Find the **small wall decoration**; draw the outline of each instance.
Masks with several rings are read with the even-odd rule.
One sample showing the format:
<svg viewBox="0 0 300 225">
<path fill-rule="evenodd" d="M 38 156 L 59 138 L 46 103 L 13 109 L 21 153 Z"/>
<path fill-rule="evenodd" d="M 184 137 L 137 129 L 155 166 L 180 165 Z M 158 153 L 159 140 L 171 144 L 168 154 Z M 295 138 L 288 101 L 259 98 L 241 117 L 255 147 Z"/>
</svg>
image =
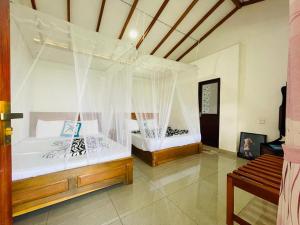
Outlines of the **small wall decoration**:
<svg viewBox="0 0 300 225">
<path fill-rule="evenodd" d="M 266 141 L 267 136 L 262 134 L 249 133 L 245 132 L 241 132 L 240 136 L 240 140 L 239 149 L 237 155 L 242 158 L 250 159 L 250 160 L 254 159 L 259 156 L 260 156 L 260 145 L 261 143 L 265 143 Z"/>
</svg>

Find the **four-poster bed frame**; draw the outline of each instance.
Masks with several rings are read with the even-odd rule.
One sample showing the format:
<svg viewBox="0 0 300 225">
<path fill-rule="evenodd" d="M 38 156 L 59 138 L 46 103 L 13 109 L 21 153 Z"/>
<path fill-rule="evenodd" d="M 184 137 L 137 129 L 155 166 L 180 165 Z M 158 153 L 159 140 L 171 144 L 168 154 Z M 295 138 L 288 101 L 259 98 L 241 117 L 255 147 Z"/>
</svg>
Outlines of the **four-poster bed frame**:
<svg viewBox="0 0 300 225">
<path fill-rule="evenodd" d="M 186 145 L 167 148 L 151 152 L 149 151 L 145 151 L 136 147 L 136 146 L 132 145 L 132 153 L 145 162 L 151 166 L 155 167 L 155 166 L 181 158 L 187 156 L 201 153 L 202 149 L 202 143 L 200 142 L 198 143 L 194 143 Z M 131 119 L 136 120 L 137 120 L 135 113 L 131 113 Z M 147 114 L 147 118 L 153 118 L 153 117 L 152 113 L 145 113 Z"/>
</svg>

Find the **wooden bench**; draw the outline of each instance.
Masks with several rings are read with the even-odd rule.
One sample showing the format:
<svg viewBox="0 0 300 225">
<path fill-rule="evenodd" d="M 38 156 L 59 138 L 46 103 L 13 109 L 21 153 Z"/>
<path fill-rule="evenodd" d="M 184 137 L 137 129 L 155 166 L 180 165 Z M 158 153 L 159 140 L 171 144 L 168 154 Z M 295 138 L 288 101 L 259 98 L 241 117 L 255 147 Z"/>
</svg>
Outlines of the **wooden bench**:
<svg viewBox="0 0 300 225">
<path fill-rule="evenodd" d="M 252 194 L 275 204 L 278 204 L 282 173 L 283 158 L 276 156 L 266 154 L 262 156 L 233 171 L 232 173 L 227 174 L 227 225 L 232 225 L 236 222 L 242 225 L 251 225 L 249 223 L 234 213 L 234 187 L 237 187 Z"/>
</svg>

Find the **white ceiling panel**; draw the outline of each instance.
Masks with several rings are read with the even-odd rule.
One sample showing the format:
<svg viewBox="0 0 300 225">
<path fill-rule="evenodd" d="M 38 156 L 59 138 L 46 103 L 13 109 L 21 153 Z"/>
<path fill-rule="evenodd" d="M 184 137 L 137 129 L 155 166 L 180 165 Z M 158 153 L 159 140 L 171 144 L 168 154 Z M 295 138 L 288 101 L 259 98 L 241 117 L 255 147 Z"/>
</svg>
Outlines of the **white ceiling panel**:
<svg viewBox="0 0 300 225">
<path fill-rule="evenodd" d="M 203 17 L 213 6 L 217 1 L 218 0 L 199 0 L 199 1 L 195 6 L 180 24 L 178 27 L 179 30 L 185 33 L 186 33 Z"/>
<path fill-rule="evenodd" d="M 163 2 L 163 0 L 139 0 L 138 4 L 137 5 L 137 9 L 147 13 L 149 15 L 153 17 L 154 17 L 157 12 L 162 4 Z M 120 1 L 129 3 L 130 5 L 132 1 L 128 0 L 120 0 Z M 111 0 L 107 0 L 109 1 Z M 178 0 L 180 1 L 182 0 Z"/>
<path fill-rule="evenodd" d="M 151 31 L 145 39 L 139 49 L 140 50 L 144 53 L 150 54 L 151 52 L 155 47 L 161 40 L 164 36 L 170 29 L 170 27 L 160 22 L 156 22 Z"/>
<path fill-rule="evenodd" d="M 99 32 L 109 35 L 114 38 L 118 38 L 124 23 L 130 10 L 131 5 L 133 1 L 128 1 L 130 5 L 129 5 L 122 1 L 118 0 L 106 0 L 105 8 L 104 11 L 101 23 Z M 97 15 L 96 21 L 98 20 L 98 16 Z M 100 9 L 99 7 L 99 11 L 100 13 Z"/>
<path fill-rule="evenodd" d="M 183 38 L 184 34 L 180 32 L 176 31 L 174 31 L 170 36 L 164 43 L 156 52 L 155 55 L 162 57 L 164 57 L 179 41 Z M 189 37 L 188 39 L 190 39 Z"/>
<path fill-rule="evenodd" d="M 212 15 L 207 18 L 204 23 L 200 25 L 198 29 L 195 30 L 191 36 L 198 40 L 216 24 L 224 18 L 228 13 L 235 8 L 235 5 L 229 0 L 230 1 L 225 1 Z"/>
<path fill-rule="evenodd" d="M 190 39 L 187 39 L 168 57 L 168 59 L 172 59 L 175 60 L 183 53 L 195 43 L 197 42 Z"/>
<path fill-rule="evenodd" d="M 188 6 L 189 6 L 192 1 L 193 0 L 170 0 L 169 2 L 162 13 L 161 14 L 159 18 L 159 21 L 164 22 L 162 23 L 168 24 L 173 26 L 175 23 L 180 17 L 184 12 Z"/>
<path fill-rule="evenodd" d="M 50 0 L 52 1 L 46 0 L 40 0 L 36 1 L 36 8 L 42 12 L 47 13 L 56 17 L 57 18 L 66 20 L 67 18 L 67 1 L 59 0 Z"/>
<path fill-rule="evenodd" d="M 72 0 L 71 3 L 70 10 L 71 8 L 71 22 L 75 24 L 86 28 L 87 29 L 95 31 L 96 29 L 100 8 L 102 0 L 89 0 L 87 5 L 87 0 Z"/>
</svg>

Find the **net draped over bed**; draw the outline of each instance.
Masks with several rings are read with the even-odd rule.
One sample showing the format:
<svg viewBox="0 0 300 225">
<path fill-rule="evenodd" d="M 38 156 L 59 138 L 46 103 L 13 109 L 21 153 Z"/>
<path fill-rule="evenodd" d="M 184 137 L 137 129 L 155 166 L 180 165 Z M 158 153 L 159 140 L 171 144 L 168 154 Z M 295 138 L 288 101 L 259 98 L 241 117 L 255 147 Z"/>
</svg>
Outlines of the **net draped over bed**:
<svg viewBox="0 0 300 225">
<path fill-rule="evenodd" d="M 56 19 L 40 12 L 11 3 L 11 65 L 12 112 L 24 112 L 24 118 L 19 120 L 13 120 L 14 133 L 12 142 L 13 156 L 13 179 L 15 180 L 91 164 L 127 157 L 131 155 L 131 138 L 128 123 L 131 113 L 131 85 L 132 77 L 131 66 L 138 54 L 131 44 L 112 39 L 98 33 L 85 30 L 64 21 Z"/>
<path fill-rule="evenodd" d="M 136 134 L 142 137 L 142 142 L 141 146 L 142 150 L 150 151 L 154 151 L 166 148 L 171 147 L 194 143 L 199 143 L 201 139 L 200 132 L 200 128 L 198 102 L 198 90 L 196 78 L 197 70 L 194 66 L 176 62 L 152 56 L 141 56 L 135 63 L 133 70 L 133 83 L 132 92 L 133 112 L 135 112 L 138 125 L 138 131 L 133 131 L 133 144 L 135 145 Z"/>
<path fill-rule="evenodd" d="M 12 142 L 13 164 L 13 181 L 54 172 L 127 157 L 131 155 L 132 126 L 131 113 L 135 112 L 137 119 L 135 133 L 143 138 L 143 145 L 146 150 L 161 149 L 169 143 L 181 146 L 184 141 L 188 144 L 201 142 L 200 131 L 198 101 L 198 90 L 196 78 L 196 67 L 152 56 L 142 56 L 131 43 L 113 39 L 100 33 L 89 31 L 29 8 L 15 4 L 11 4 L 11 87 L 12 100 L 11 111 L 16 112 L 21 112 L 25 115 L 23 119 L 11 121 L 14 131 Z"/>
</svg>

